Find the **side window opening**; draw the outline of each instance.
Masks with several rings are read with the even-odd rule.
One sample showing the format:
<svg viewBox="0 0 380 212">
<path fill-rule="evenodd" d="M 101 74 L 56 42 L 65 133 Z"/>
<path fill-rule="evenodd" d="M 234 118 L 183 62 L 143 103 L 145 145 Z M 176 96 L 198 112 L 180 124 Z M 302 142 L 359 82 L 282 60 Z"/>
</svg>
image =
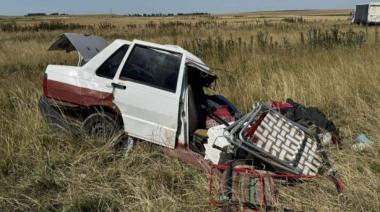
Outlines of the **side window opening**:
<svg viewBox="0 0 380 212">
<path fill-rule="evenodd" d="M 96 72 L 96 75 L 102 77 L 110 79 L 113 79 L 117 71 L 119 66 L 127 51 L 129 47 L 129 45 L 124 45 L 121 47 L 115 52 L 98 68 Z"/>
<path fill-rule="evenodd" d="M 182 54 L 167 51 L 153 48 L 136 45 L 132 51 L 125 64 L 120 75 L 120 79 L 125 80 L 130 80 L 139 83 L 144 84 L 172 92 L 176 91 L 177 84 L 180 67 L 181 64 Z"/>
</svg>

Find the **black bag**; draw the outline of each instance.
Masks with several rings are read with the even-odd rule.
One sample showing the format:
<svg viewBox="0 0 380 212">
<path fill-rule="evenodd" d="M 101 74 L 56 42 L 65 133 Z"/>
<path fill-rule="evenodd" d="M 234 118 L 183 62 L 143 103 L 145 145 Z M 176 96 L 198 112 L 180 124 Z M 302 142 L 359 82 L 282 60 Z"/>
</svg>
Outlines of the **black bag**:
<svg viewBox="0 0 380 212">
<path fill-rule="evenodd" d="M 292 108 L 282 111 L 281 111 L 285 116 L 291 120 L 301 124 L 302 125 L 308 128 L 310 124 L 313 124 L 322 129 L 324 129 L 336 135 L 338 135 L 338 130 L 334 123 L 331 121 L 327 119 L 326 115 L 317 108 L 315 107 L 306 107 L 298 103 L 291 99 L 287 99 L 286 102 L 294 106 Z"/>
</svg>

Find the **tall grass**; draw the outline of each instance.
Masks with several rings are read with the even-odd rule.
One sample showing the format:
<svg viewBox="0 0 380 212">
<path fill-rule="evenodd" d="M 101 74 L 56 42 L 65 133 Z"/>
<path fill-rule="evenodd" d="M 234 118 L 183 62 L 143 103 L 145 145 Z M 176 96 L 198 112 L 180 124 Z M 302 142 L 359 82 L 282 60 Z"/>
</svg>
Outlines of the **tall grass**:
<svg viewBox="0 0 380 212">
<path fill-rule="evenodd" d="M 365 43 L 368 35 L 364 31 L 354 32 L 351 27 L 348 31 L 341 31 L 339 26 L 335 25 L 330 29 L 323 31 L 317 28 L 310 29 L 307 34 L 307 44 L 314 48 L 317 47 L 332 48 L 337 46 L 360 47 Z M 301 34 L 301 43 L 304 43 L 302 32 Z M 375 33 L 375 39 L 377 36 Z"/>
<path fill-rule="evenodd" d="M 89 27 L 70 29 L 75 32 L 90 33 L 103 36 L 110 40 L 117 38 L 140 39 L 163 43 L 177 43 L 202 57 L 219 75 L 217 88 L 208 92 L 221 93 L 233 101 L 242 111 L 247 111 L 255 101 L 273 99 L 284 100 L 290 97 L 304 104 L 317 106 L 329 116 L 340 128 L 344 139 L 342 149 L 338 150 L 334 145 L 329 148 L 329 153 L 338 172 L 347 187 L 347 204 L 340 204 L 331 183 L 320 181 L 280 189 L 281 207 L 294 208 L 298 210 L 338 211 L 375 211 L 379 208 L 380 176 L 379 146 L 380 109 L 380 78 L 378 62 L 377 28 L 360 28 L 335 20 L 316 21 L 310 20 L 294 23 L 260 18 L 220 17 L 211 19 L 198 17 L 164 18 L 159 20 L 151 18 L 125 18 L 84 17 L 74 20 L 62 20 L 63 24 L 76 24 Z M 209 211 L 207 188 L 207 175 L 163 154 L 160 147 L 144 143 L 139 143 L 126 159 L 113 141 L 103 144 L 84 138 L 69 136 L 53 136 L 38 113 L 37 100 L 41 92 L 41 80 L 46 64 L 76 64 L 76 55 L 45 51 L 55 38 L 68 29 L 64 27 L 53 29 L 49 27 L 34 29 L 40 22 L 27 22 L 18 19 L 15 24 L 25 30 L 0 30 L 0 211 L 17 210 L 29 211 L 42 210 L 64 210 L 195 211 Z M 357 133 L 368 133 L 376 143 L 368 152 L 356 153 L 350 148 Z"/>
</svg>

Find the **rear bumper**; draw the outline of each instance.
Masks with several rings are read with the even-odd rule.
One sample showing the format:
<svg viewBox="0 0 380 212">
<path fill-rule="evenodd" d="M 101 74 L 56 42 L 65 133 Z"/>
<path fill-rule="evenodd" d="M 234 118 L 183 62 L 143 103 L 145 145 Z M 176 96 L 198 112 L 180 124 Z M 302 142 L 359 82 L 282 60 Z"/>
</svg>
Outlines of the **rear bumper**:
<svg viewBox="0 0 380 212">
<path fill-rule="evenodd" d="M 75 126 L 65 115 L 62 109 L 56 104 L 54 104 L 54 100 L 52 100 L 44 96 L 41 96 L 38 103 L 39 108 L 42 115 L 44 119 L 47 123 L 53 132 L 58 133 L 70 132 L 71 133 L 77 134 L 81 131 L 79 126 Z"/>
</svg>

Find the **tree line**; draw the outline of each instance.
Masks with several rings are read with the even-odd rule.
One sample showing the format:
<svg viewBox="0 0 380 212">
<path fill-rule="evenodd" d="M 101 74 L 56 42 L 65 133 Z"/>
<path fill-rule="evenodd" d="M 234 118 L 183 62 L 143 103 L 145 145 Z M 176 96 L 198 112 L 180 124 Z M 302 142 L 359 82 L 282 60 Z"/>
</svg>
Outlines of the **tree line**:
<svg viewBox="0 0 380 212">
<path fill-rule="evenodd" d="M 145 13 L 141 14 L 139 13 L 129 14 L 126 16 L 135 17 L 159 17 L 178 16 L 206 16 L 211 15 L 210 13 L 196 12 L 194 13 Z M 25 17 L 42 16 L 64 16 L 69 14 L 63 13 L 49 13 L 51 14 L 45 13 L 29 13 L 25 15 Z"/>
</svg>

